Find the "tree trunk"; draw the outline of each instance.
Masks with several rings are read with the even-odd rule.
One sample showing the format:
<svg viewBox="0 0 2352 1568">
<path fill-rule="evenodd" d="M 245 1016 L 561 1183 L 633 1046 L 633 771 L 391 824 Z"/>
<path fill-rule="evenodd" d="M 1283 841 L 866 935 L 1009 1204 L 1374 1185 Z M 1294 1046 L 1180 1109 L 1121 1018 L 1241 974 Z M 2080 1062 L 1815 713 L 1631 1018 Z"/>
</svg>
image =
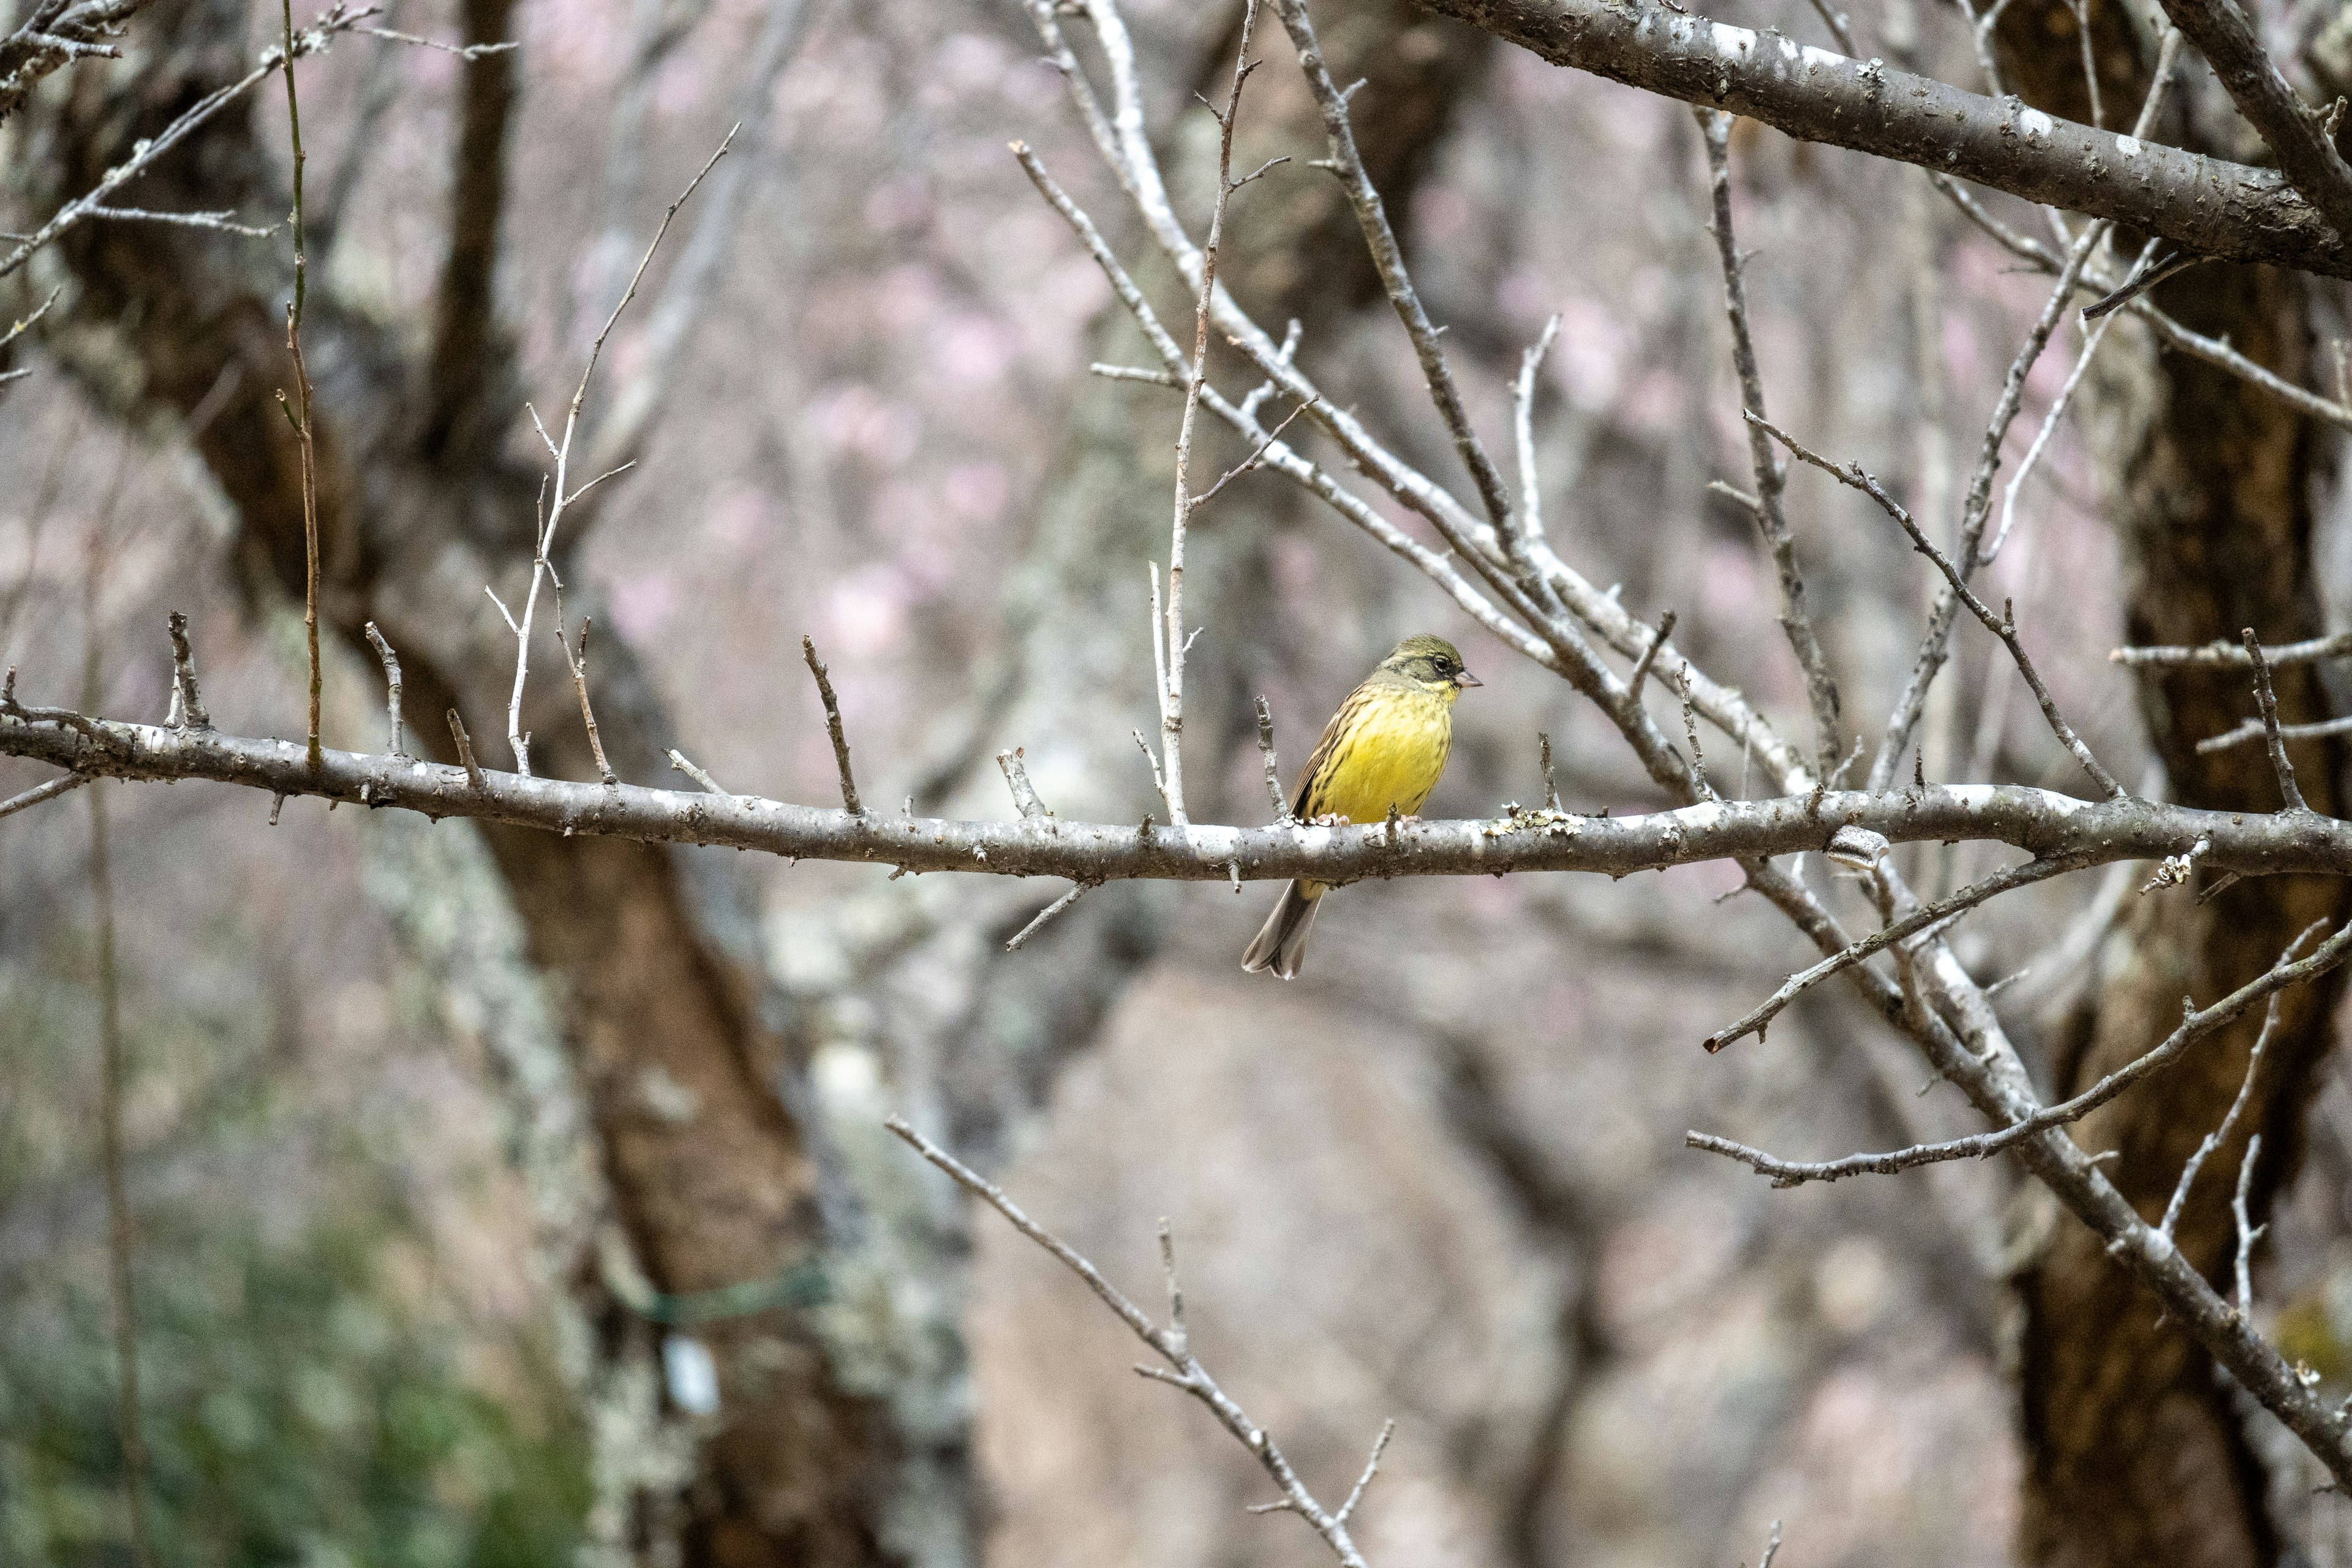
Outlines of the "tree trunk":
<svg viewBox="0 0 2352 1568">
<path fill-rule="evenodd" d="M 696 899 L 676 855 L 657 847 L 484 829 L 537 963 L 551 981 L 623 1225 L 655 1288 L 677 1294 L 770 1279 L 826 1257 L 814 1142 L 778 1093 L 793 1053 L 759 1016 L 760 977 L 726 951 L 723 912 Z M 499 754 L 515 645 L 467 609 L 484 583 L 511 583 L 530 558 L 539 476 L 500 456 L 500 439 L 520 397 L 490 294 L 515 56 L 505 53 L 467 66 L 452 237 L 430 353 L 407 353 L 402 334 L 341 305 L 315 278 L 308 293 L 304 353 L 315 378 L 323 625 L 373 666 L 361 628 L 373 619 L 401 654 L 412 744 L 452 761 L 447 710 L 467 715 L 478 755 Z M 58 247 L 80 291 L 59 348 L 89 389 L 131 425 L 181 424 L 236 514 L 236 550 L 257 603 L 303 595 L 304 527 L 297 444 L 271 394 L 290 384 L 283 315 L 285 252 L 161 225 L 91 223 Z M 906 1559 L 888 1530 L 901 1468 L 920 1459 L 880 1398 L 847 1385 L 809 1318 L 773 1309 L 702 1330 L 719 1368 L 723 1414 L 687 1500 L 687 1560 L 697 1564 L 860 1565 Z M 51 200 L 85 191 L 106 167 L 246 64 L 247 8 L 234 0 L 183 0 L 152 7 L 125 43 L 136 68 L 116 77 L 78 73 L 70 104 L 44 125 Z M 146 175 L 142 200 L 165 209 L 285 210 L 288 197 L 260 148 L 279 132 L 272 84 L 216 118 Z M 600 639 L 595 693 L 604 744 L 623 777 L 659 777 L 668 729 L 632 651 L 614 637 Z M 539 666 L 522 719 L 541 773 L 594 776 L 574 699 L 548 649 L 534 648 Z M 465 22 L 478 38 L 503 31 L 509 0 L 472 0 Z"/>
<path fill-rule="evenodd" d="M 2082 1227 L 2060 1226 L 2017 1281 L 2025 1308 L 2020 1361 L 2027 1470 L 2020 1553 L 2031 1563 L 2092 1568 L 2157 1562 L 2211 1568 L 2276 1562 L 2281 1549 L 2266 1510 L 2264 1476 L 2210 1359 L 2178 1330 L 2158 1326 L 2157 1309 Z M 2326 476 L 2318 432 L 2276 400 L 2196 360 L 2161 353 L 2141 328 L 2119 322 L 2085 386 L 2084 410 L 2125 564 L 2126 639 L 2138 644 L 2233 640 L 2249 626 L 2269 643 L 2315 636 L 2322 627 L 2311 550 L 2314 489 Z M 2342 920 L 2352 904 L 2341 881 L 2315 879 L 2248 879 L 2200 901 L 2211 878 L 2193 888 L 2146 895 L 2133 906 L 2090 998 L 2053 1051 L 2056 1094 L 2072 1094 L 2139 1054 L 2176 1026 L 2183 994 L 2206 1002 L 2257 975 L 2314 920 Z M 2241 1129 L 2205 1165 L 2178 1227 L 2182 1253 L 2218 1282 L 2229 1278 L 2238 1244 L 2229 1203 L 2251 1133 L 2263 1140 L 2250 1196 L 2257 1224 L 2292 1170 L 2342 976 L 2287 992 Z M 2082 1122 L 2074 1134 L 2086 1150 L 2116 1152 L 2107 1174 L 2146 1217 L 2161 1216 L 2186 1159 L 2221 1121 L 2245 1077 L 2262 1018 L 2259 1009 Z M 2230 729 L 2255 710 L 2248 671 L 2148 670 L 2140 681 L 2140 708 L 2176 801 L 2216 810 L 2275 811 L 2281 791 L 2260 745 L 2200 756 L 2194 742 Z M 2217 264 L 2193 269 L 2156 290 L 2157 303 L 2195 330 L 2219 335 L 2294 382 L 2309 375 L 2308 282 L 2299 274 Z M 2013 7 L 2003 31 L 2025 97 L 2052 111 L 2088 118 L 2070 13 L 2059 4 Z M 2093 10 L 2110 123 L 2137 105 L 2147 79 L 2117 6 Z M 2313 809 L 2334 815 L 2339 799 L 2334 747 L 2308 742 L 2289 749 Z M 2280 717 L 2290 723 L 2326 717 L 2325 696 L 2307 665 L 2276 672 Z M 2136 254 L 2140 239 L 2118 234 L 2116 255 Z"/>
</svg>

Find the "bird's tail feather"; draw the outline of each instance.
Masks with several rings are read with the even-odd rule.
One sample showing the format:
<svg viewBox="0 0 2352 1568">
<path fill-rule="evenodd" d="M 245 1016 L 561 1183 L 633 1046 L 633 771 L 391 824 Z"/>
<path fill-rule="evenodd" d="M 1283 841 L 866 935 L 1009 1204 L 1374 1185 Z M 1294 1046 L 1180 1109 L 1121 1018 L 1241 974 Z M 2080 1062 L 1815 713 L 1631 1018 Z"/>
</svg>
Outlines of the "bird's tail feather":
<svg viewBox="0 0 2352 1568">
<path fill-rule="evenodd" d="M 1244 954 L 1242 966 L 1245 972 L 1257 973 L 1270 969 L 1282 979 L 1295 978 L 1301 970 L 1307 940 L 1325 887 L 1321 884 L 1295 880 L 1288 883 L 1272 912 Z"/>
</svg>

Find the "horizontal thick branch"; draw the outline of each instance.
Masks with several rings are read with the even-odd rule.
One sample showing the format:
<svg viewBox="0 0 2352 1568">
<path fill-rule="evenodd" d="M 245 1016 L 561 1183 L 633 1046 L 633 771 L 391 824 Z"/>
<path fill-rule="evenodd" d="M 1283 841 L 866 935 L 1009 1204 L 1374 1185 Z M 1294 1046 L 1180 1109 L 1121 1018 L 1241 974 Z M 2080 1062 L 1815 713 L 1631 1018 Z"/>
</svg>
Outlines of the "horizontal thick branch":
<svg viewBox="0 0 2352 1568">
<path fill-rule="evenodd" d="M 1866 827 L 1894 842 L 1993 841 L 2081 865 L 2167 858 L 2206 843 L 2199 859 L 2220 871 L 2352 874 L 2352 825 L 2304 811 L 2265 816 L 2207 812 L 2133 798 L 2096 803 L 2021 785 L 1931 786 L 1880 793 L 1842 791 L 1749 802 L 1712 802 L 1617 819 L 1533 811 L 1488 821 L 1416 821 L 1365 826 L 1091 825 L 1039 816 L 1006 821 L 957 821 L 823 809 L 756 797 L 568 782 L 481 769 L 478 785 L 465 768 L 394 756 L 327 751 L 314 771 L 302 743 L 70 716 L 0 717 L 0 752 L 122 780 L 212 780 L 262 791 L 576 834 L 752 849 L 794 858 L 881 863 L 913 870 L 1056 877 L 1080 881 L 1312 879 L 1334 883 L 1370 878 L 1569 870 L 1620 875 L 1677 865 L 1822 850 L 1839 827 Z"/>
<path fill-rule="evenodd" d="M 2337 277 L 2352 276 L 2352 256 L 2316 210 L 2279 174 L 2140 141 L 2051 116 L 2011 99 L 1994 99 L 1895 69 L 1638 0 L 1423 0 L 1429 9 L 1477 26 L 1550 60 L 1662 95 L 1744 114 L 1799 139 L 1843 146 L 1967 179 L 2041 203 L 2112 220 L 2168 239 L 2195 254 L 2236 260 L 2273 262 Z"/>
</svg>

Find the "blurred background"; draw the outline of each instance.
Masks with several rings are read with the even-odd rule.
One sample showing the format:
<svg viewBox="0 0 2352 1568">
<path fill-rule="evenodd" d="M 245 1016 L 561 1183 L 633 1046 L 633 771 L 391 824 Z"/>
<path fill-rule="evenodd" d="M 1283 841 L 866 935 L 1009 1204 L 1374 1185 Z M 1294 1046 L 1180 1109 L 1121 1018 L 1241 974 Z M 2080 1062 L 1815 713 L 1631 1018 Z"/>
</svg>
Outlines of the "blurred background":
<svg viewBox="0 0 2352 1568">
<path fill-rule="evenodd" d="M 1236 967 L 1276 889 L 1110 886 L 1009 953 L 1002 943 L 1062 889 L 499 833 L 204 785 L 103 785 L 0 823 L 0 1562 L 133 1562 L 110 1305 L 102 1127 L 116 1119 L 133 1245 L 141 1415 L 156 1560 L 172 1564 L 1291 1563 L 1323 1551 L 1076 1282 L 880 1131 L 894 1110 L 989 1173 L 1141 1301 L 1157 1302 L 1158 1222 L 1172 1225 L 1198 1352 L 1328 1501 L 1343 1496 L 1384 1419 L 1398 1434 L 1360 1516 L 1374 1563 L 1632 1565 L 1752 1563 L 1783 1521 L 1783 1564 L 2096 1563 L 2128 1531 L 2071 1509 L 2091 1452 L 2129 1468 L 2117 1497 L 2206 1543 L 2171 1561 L 2352 1561 L 2352 1517 L 2322 1474 L 2177 1347 L 2104 1378 L 2131 1397 L 2061 1409 L 2070 1357 L 2155 1332 L 2153 1302 L 2053 1304 L 2072 1222 L 2003 1166 L 1777 1191 L 1682 1144 L 1706 1129 L 1799 1158 L 1975 1130 L 1966 1107 L 1843 991 L 1809 995 L 1773 1031 L 1710 1059 L 1697 1047 L 1812 955 L 1729 868 L 1349 888 L 1324 911 L 1306 976 L 1288 986 Z M 1013 0 L 393 0 L 381 25 L 521 47 L 474 62 L 356 34 L 300 66 L 310 280 L 304 342 L 319 386 L 329 744 L 380 750 L 381 680 L 359 625 L 399 648 L 412 746 L 443 755 L 447 707 L 493 766 L 514 647 L 483 586 L 521 592 L 542 454 L 523 404 L 551 424 L 664 207 L 740 120 L 608 346 L 583 437 L 635 460 L 559 542 L 571 626 L 593 614 L 589 676 L 614 767 L 660 785 L 676 745 L 728 789 L 834 799 L 834 763 L 798 639 L 833 668 L 865 796 L 877 810 L 1011 814 L 994 756 L 1023 747 L 1058 816 L 1130 823 L 1159 805 L 1129 731 L 1151 722 L 1145 562 L 1163 556 L 1179 399 L 1089 375 L 1147 352 L 1003 144 L 1035 145 L 1171 315 L 1188 318 Z M 1751 522 L 1707 485 L 1750 487 L 1697 133 L 1683 107 L 1547 65 L 1399 0 L 1317 8 L 1425 297 L 1491 442 L 1508 436 L 1508 380 L 1548 317 L 1563 318 L 1535 404 L 1543 504 L 1560 552 L 1805 735 L 1773 579 Z M 94 222 L 0 286 L 16 316 L 62 290 L 0 396 L 0 658 L 26 698 L 157 721 L 169 693 L 165 615 L 188 615 L 212 717 L 239 733 L 299 735 L 301 546 L 283 341 L 292 250 L 269 237 Z M 2117 327 L 1991 571 L 2053 686 L 2118 775 L 2179 798 L 2229 788 L 2192 742 L 2251 709 L 2233 679 L 2199 707 L 2105 653 L 2128 637 L 2280 638 L 2352 594 L 2337 437 Z M 2018 268 L 1912 172 L 1740 124 L 1734 205 L 1774 417 L 1949 530 L 1985 419 L 2048 282 Z M 1644 811 L 1661 800 L 1601 718 L 1312 500 L 1267 473 L 1229 485 L 1195 520 L 1187 731 L 1195 819 L 1267 817 L 1252 701 L 1269 699 L 1286 766 L 1398 637 L 1454 638 L 1485 681 L 1429 813 L 1540 802 L 1548 732 L 1563 805 Z M 1228 276 L 1270 327 L 1400 450 L 1448 483 L 1460 476 L 1332 181 L 1288 46 L 1270 23 L 1235 161 Z M 2135 895 L 2146 868 L 2091 873 L 2015 897 L 1954 934 L 2054 1087 L 2229 968 L 2207 910 L 2158 920 Z M 0 127 L 9 228 L 26 230 L 277 37 L 276 6 L 157 0 Z M 2263 1324 L 2330 1378 L 2352 1373 L 2352 1109 L 2315 997 L 2264 1084 Z M 1801 553 L 1853 723 L 1873 741 L 1909 668 L 1929 569 L 1863 499 L 1801 470 L 1790 495 Z M 1989 638 L 1965 626 L 1925 730 L 1925 775 L 2081 787 Z M 1237 5 L 1137 0 L 1128 7 L 1180 212 L 1205 221 L 1214 126 L 1192 96 L 1230 72 Z M 139 204 L 285 215 L 290 163 L 280 86 L 266 81 L 135 188 Z M 2337 330 L 2340 285 L 2204 268 L 2158 295 L 2308 379 Z M 2037 102 L 2077 91 L 2078 19 L 2107 28 L 2111 125 L 2142 58 L 2137 17 L 2013 0 L 2000 42 Z M 1982 87 L 1967 16 L 1909 0 L 1857 9 L 1864 50 Z M 124 1075 L 110 1090 L 102 1049 L 90 797 L 103 797 L 111 851 Z M 535 647 L 530 699 L 540 771 L 593 778 L 552 647 Z M 2012 468 L 2080 346 L 2070 321 L 2028 378 Z M 2202 1100 L 2145 1110 L 2193 1145 L 2232 1093 L 2243 1041 Z M 1731 0 L 1723 19 L 1828 42 L 1820 20 L 1781 0 Z M 2209 79 L 2192 71 L 2167 137 L 2220 142 Z M 2263 939 L 2308 920 L 2273 889 L 2227 922 Z M 1940 889 L 1999 864 L 1981 846 L 1919 853 Z M 1725 793 L 1762 793 L 1732 742 L 1708 737 Z M 1825 865 L 1805 873 L 1858 926 L 1866 907 Z M 2326 6 L 2265 17 L 2323 42 Z"/>
</svg>

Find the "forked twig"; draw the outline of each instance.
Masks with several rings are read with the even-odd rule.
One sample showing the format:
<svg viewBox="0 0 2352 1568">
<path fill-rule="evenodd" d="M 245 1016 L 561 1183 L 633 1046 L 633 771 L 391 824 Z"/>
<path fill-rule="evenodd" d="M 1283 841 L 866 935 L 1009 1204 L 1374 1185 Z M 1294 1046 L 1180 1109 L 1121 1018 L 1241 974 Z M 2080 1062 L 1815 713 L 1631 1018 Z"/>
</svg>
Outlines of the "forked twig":
<svg viewBox="0 0 2352 1568">
<path fill-rule="evenodd" d="M 1372 1478 L 1388 1436 L 1384 1431 L 1363 1476 L 1341 1510 L 1325 1510 L 1302 1482 L 1275 1440 L 1226 1394 L 1193 1355 L 1183 1326 L 1181 1291 L 1176 1275 L 1172 1238 L 1163 1222 L 1161 1236 L 1163 1268 L 1171 1300 L 1171 1323 L 1164 1328 L 1157 1324 L 1083 1256 L 1030 1217 L 999 1188 L 918 1132 L 901 1117 L 888 1118 L 886 1127 L 968 1192 L 988 1203 L 1019 1232 L 1069 1268 L 1132 1332 L 1161 1358 L 1165 1366 L 1137 1365 L 1137 1373 L 1176 1387 L 1198 1399 L 1265 1469 L 1283 1495 L 1278 1509 L 1300 1514 L 1321 1537 L 1345 1568 L 1367 1568 L 1349 1530 L 1349 1519 Z"/>
</svg>

